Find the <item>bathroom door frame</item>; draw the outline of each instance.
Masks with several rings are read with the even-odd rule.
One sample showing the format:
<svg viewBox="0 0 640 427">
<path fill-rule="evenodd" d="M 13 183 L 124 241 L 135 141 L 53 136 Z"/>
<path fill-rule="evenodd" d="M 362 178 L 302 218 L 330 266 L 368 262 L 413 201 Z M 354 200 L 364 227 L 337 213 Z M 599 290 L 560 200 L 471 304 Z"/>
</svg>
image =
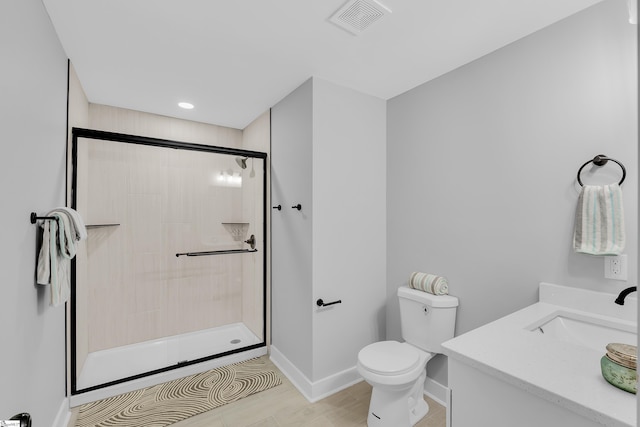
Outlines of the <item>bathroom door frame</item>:
<svg viewBox="0 0 640 427">
<path fill-rule="evenodd" d="M 256 151 L 208 145 L 172 140 L 73 127 L 72 132 L 72 151 L 70 160 L 72 169 L 71 196 L 71 208 L 76 209 L 77 205 L 77 158 L 78 138 L 102 140 L 124 143 L 129 143 L 166 148 L 170 148 L 255 158 L 263 160 L 262 217 L 263 224 L 262 259 L 263 264 L 262 281 L 263 300 L 262 305 L 262 342 L 255 344 L 187 361 L 100 384 L 78 390 L 77 386 L 76 325 L 76 261 L 75 256 L 71 261 L 70 281 L 71 289 L 69 304 L 69 322 L 70 346 L 69 351 L 70 367 L 70 395 L 76 395 L 92 391 L 138 379 L 219 358 L 267 346 L 267 251 L 269 247 L 268 243 L 267 204 L 268 200 L 267 183 L 267 153 Z"/>
</svg>

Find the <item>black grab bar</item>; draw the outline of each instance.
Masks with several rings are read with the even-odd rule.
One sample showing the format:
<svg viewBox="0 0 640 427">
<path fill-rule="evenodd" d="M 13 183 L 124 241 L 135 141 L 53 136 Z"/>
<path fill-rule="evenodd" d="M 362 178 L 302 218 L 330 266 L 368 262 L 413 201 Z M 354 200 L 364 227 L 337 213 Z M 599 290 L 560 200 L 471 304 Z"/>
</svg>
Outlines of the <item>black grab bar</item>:
<svg viewBox="0 0 640 427">
<path fill-rule="evenodd" d="M 316 305 L 320 307 L 324 307 L 336 304 L 342 303 L 342 301 L 341 300 L 337 300 L 329 303 L 326 303 L 322 300 L 324 299 L 319 299 L 316 301 Z"/>
<path fill-rule="evenodd" d="M 245 253 L 249 253 L 258 252 L 257 249 L 248 250 L 250 249 L 235 249 L 233 250 L 207 251 L 199 252 L 177 253 L 175 257 L 186 256 L 202 256 L 215 255 L 228 254 Z"/>
</svg>

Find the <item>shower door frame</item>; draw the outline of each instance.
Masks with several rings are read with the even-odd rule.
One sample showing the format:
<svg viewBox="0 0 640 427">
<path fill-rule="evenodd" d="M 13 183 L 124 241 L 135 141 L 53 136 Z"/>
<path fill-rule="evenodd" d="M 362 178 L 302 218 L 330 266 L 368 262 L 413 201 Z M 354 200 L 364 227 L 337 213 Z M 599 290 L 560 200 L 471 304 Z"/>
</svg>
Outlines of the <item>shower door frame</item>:
<svg viewBox="0 0 640 427">
<path fill-rule="evenodd" d="M 71 207 L 76 210 L 77 204 L 77 158 L 78 138 L 93 139 L 125 143 L 130 143 L 165 148 L 170 148 L 255 158 L 263 160 L 262 211 L 263 230 L 262 277 L 262 342 L 187 361 L 100 384 L 77 390 L 77 377 L 76 316 L 76 261 L 75 256 L 71 261 L 70 283 L 71 287 L 69 318 L 70 318 L 70 369 L 71 395 L 76 395 L 100 389 L 154 375 L 219 358 L 259 348 L 266 347 L 267 335 L 267 258 L 268 243 L 267 204 L 267 153 L 263 152 L 193 143 L 157 138 L 80 128 L 74 127 L 72 131 L 72 145 L 71 162 L 72 172 L 71 195 Z"/>
</svg>

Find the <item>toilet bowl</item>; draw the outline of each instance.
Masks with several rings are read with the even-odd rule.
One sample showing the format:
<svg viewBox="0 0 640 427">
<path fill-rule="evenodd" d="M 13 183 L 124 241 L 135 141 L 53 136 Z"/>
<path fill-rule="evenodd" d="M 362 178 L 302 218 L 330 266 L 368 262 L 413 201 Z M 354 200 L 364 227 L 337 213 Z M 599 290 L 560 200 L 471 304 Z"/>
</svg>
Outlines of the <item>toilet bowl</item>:
<svg viewBox="0 0 640 427">
<path fill-rule="evenodd" d="M 367 345 L 358 354 L 357 371 L 373 387 L 367 421 L 368 427 L 412 427 L 428 412 L 429 408 L 423 397 L 427 362 L 436 354 L 441 353 L 441 343 L 453 337 L 458 298 L 448 295 L 437 296 L 403 286 L 398 289 L 400 308 L 402 335 L 405 342 L 391 341 L 382 341 Z"/>
<path fill-rule="evenodd" d="M 427 413 L 429 408 L 423 397 L 424 382 L 426 377 L 426 364 L 434 355 L 407 344 L 394 341 L 384 341 L 371 344 L 363 348 L 358 355 L 357 369 L 361 376 L 373 387 L 367 422 L 368 426 L 390 427 L 413 426 Z"/>
</svg>

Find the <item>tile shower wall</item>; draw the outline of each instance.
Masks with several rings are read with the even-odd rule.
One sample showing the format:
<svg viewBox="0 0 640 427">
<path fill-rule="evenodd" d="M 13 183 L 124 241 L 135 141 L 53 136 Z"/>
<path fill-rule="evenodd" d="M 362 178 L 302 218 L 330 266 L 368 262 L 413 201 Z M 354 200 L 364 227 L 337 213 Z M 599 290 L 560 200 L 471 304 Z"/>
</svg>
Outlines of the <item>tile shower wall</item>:
<svg viewBox="0 0 640 427">
<path fill-rule="evenodd" d="M 261 252 L 255 254 L 243 256 L 243 323 L 257 336 L 262 336 L 265 325 L 266 331 L 265 341 L 270 344 L 269 329 L 270 315 L 269 310 L 270 304 L 268 299 L 270 294 L 270 250 L 266 250 L 267 259 L 265 263 L 258 262 L 257 258 Z M 266 171 L 270 171 L 270 110 L 268 110 L 242 130 L 242 149 L 265 152 L 269 153 L 264 162 L 260 163 L 256 160 L 254 165 L 250 160 L 250 165 L 247 170 L 251 170 L 255 166 L 255 177 L 259 176 Z M 243 217 L 248 217 L 250 208 L 254 215 L 259 215 L 259 209 L 256 205 L 257 199 L 253 195 L 261 193 L 263 181 L 258 179 L 243 180 Z M 266 236 L 265 224 L 269 224 L 271 209 L 266 209 L 265 223 L 259 221 L 255 221 L 255 226 L 256 236 Z M 264 293 L 255 290 L 252 283 L 259 283 L 264 276 L 266 271 L 265 289 Z M 270 201 L 270 175 L 266 173 L 267 202 L 267 206 L 271 206 Z M 265 304 L 265 297 L 267 307 L 266 326 L 262 313 L 262 308 Z M 263 169 L 257 168 L 261 163 Z M 261 246 L 257 249 L 262 250 Z"/>
<path fill-rule="evenodd" d="M 234 168 L 234 157 L 103 141 L 90 140 L 85 154 L 91 167 L 86 170 L 87 176 L 78 180 L 79 199 L 90 200 L 85 206 L 78 205 L 88 224 L 121 224 L 116 226 L 90 228 L 87 243 L 88 273 L 89 352 L 242 321 L 242 256 L 176 257 L 179 252 L 240 248 L 221 222 L 241 222 L 243 199 L 241 188 L 215 186 L 218 173 Z"/>
</svg>

